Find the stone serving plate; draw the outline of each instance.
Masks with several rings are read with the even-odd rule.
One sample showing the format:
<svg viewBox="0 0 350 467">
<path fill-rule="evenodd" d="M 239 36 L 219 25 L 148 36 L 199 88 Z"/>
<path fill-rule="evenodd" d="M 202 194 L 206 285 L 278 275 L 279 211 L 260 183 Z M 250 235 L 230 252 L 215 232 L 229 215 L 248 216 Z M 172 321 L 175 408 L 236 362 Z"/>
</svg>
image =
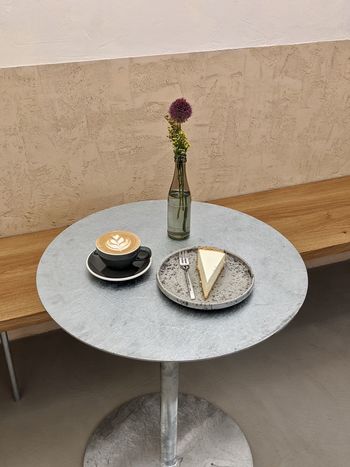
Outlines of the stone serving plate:
<svg viewBox="0 0 350 467">
<path fill-rule="evenodd" d="M 224 269 L 219 276 L 208 298 L 205 300 L 202 290 L 199 274 L 197 270 L 197 251 L 199 247 L 192 247 L 179 250 L 166 257 L 162 263 L 157 273 L 157 282 L 160 289 L 167 297 L 177 303 L 190 308 L 205 310 L 214 310 L 226 308 L 239 303 L 249 296 L 253 289 L 254 283 L 254 275 L 249 265 L 241 258 L 231 252 L 225 250 L 226 256 Z M 189 272 L 196 298 L 194 301 L 190 299 L 185 276 L 184 270 L 180 268 L 178 255 L 180 251 L 187 251 L 190 263 Z"/>
</svg>

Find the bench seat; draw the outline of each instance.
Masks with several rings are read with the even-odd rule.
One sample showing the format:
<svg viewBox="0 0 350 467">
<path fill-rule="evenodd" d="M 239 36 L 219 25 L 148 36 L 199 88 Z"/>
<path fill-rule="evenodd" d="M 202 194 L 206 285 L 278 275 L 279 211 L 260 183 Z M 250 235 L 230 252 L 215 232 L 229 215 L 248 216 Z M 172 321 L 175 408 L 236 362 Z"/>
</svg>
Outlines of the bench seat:
<svg viewBox="0 0 350 467">
<path fill-rule="evenodd" d="M 247 213 L 269 224 L 279 231 L 294 244 L 304 260 L 308 260 L 346 252 L 350 252 L 350 176 L 305 184 L 212 201 L 212 203 L 217 204 Z"/>
<path fill-rule="evenodd" d="M 6 331 L 33 324 L 38 324 L 47 321 L 51 319 L 43 307 L 38 296 L 36 286 L 36 272 L 38 263 L 43 252 L 49 244 L 64 228 L 56 228 L 48 230 L 32 233 L 2 238 L 0 240 L 0 262 L 1 266 L 0 271 L 1 291 L 0 298 L 0 331 Z M 17 258 L 21 258 L 20 262 Z"/>
<path fill-rule="evenodd" d="M 243 211 L 273 226 L 283 234 L 294 244 L 305 260 L 350 251 L 350 176 L 318 182 L 211 201 L 212 203 Z M 63 229 L 63 227 L 38 232 L 2 238 L 0 240 L 0 272 L 1 290 L 0 313 L 0 331 L 5 331 L 50 320 L 39 299 L 36 289 L 36 271 L 39 260 L 46 247 Z"/>
</svg>

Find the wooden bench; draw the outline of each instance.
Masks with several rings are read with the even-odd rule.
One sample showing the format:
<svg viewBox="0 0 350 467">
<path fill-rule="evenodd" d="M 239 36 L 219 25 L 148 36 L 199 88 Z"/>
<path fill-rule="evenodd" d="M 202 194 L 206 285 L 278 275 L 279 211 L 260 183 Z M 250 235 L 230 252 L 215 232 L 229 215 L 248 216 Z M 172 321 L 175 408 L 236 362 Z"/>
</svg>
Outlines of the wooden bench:
<svg viewBox="0 0 350 467">
<path fill-rule="evenodd" d="M 312 183 L 212 201 L 213 203 L 245 212 L 273 226 L 288 238 L 296 247 L 302 256 L 306 260 L 350 251 L 350 176 Z M 29 325 L 42 323 L 51 319 L 43 307 L 37 294 L 35 277 L 38 262 L 46 247 L 63 228 L 57 228 L 39 232 L 3 238 L 0 239 L 0 258 L 1 268 L 0 272 L 1 290 L 0 315 L 0 329 L 3 346 L 12 384 L 15 399 L 20 398 L 8 341 L 7 331 Z"/>
</svg>

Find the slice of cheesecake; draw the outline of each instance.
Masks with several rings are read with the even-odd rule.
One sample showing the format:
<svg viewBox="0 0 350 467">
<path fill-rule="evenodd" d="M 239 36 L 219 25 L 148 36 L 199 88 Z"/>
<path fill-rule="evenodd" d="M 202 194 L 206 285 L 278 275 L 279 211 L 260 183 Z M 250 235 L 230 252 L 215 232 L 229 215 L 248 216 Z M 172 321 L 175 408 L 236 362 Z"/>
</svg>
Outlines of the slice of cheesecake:
<svg viewBox="0 0 350 467">
<path fill-rule="evenodd" d="M 197 268 L 199 272 L 202 288 L 205 299 L 207 299 L 214 285 L 224 266 L 225 260 L 225 251 L 212 248 L 208 247 L 206 248 L 199 248 L 197 256 L 198 260 L 197 264 Z"/>
</svg>

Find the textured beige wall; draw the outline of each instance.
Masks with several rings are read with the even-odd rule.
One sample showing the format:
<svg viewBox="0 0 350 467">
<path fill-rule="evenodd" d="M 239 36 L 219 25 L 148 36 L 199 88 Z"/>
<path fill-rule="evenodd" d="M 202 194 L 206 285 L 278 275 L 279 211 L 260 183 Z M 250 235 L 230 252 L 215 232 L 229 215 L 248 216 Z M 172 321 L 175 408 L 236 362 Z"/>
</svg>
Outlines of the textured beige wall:
<svg viewBox="0 0 350 467">
<path fill-rule="evenodd" d="M 173 164 L 170 145 L 166 138 L 166 124 L 163 117 L 171 100 L 184 95 L 193 105 L 193 117 L 186 127 L 192 145 L 189 155 L 189 179 L 194 199 L 205 200 L 350 174 L 350 41 L 309 44 L 102 61 L 0 69 L 0 235 L 9 235 L 67 224 L 95 210 L 130 201 L 165 197 L 171 180 Z"/>
</svg>

